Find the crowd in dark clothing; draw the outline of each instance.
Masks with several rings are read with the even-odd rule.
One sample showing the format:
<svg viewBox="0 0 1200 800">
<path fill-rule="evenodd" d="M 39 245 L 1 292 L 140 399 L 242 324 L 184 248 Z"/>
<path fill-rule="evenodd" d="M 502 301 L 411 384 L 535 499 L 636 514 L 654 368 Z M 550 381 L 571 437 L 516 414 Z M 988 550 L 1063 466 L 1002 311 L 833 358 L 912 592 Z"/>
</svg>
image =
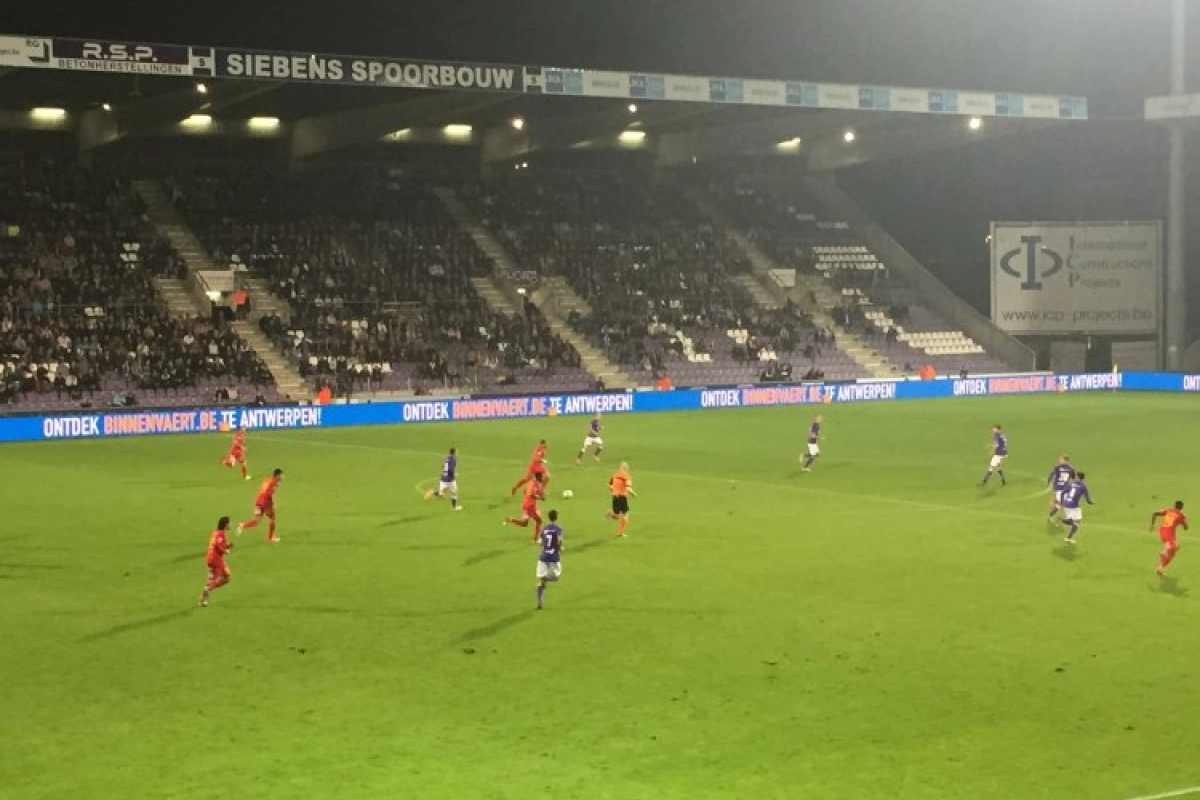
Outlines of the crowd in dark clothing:
<svg viewBox="0 0 1200 800">
<path fill-rule="evenodd" d="M 539 312 L 505 316 L 495 313 L 477 295 L 469 279 L 487 272 L 488 260 L 427 188 L 382 171 L 366 169 L 292 174 L 199 174 L 173 181 L 170 191 L 220 263 L 245 266 L 264 278 L 291 309 L 291 319 L 263 318 L 262 329 L 313 383 L 332 382 L 342 395 L 375 387 L 383 379 L 384 366 L 407 362 L 417 365 L 416 376 L 433 383 L 455 385 L 471 379 L 480 366 L 492 371 L 505 368 L 546 372 L 579 364 L 579 356 L 552 332 Z"/>
<path fill-rule="evenodd" d="M 272 376 L 230 331 L 213 329 L 206 321 L 172 319 L 158 296 L 153 277 L 177 277 L 184 269 L 182 260 L 146 219 L 144 203 L 128 182 L 101 171 L 85 169 L 69 161 L 30 156 L 17 168 L 8 169 L 0 180 L 0 390 L 0 403 L 14 403 L 34 394 L 69 399 L 93 398 L 110 382 L 141 391 L 169 391 L 191 386 L 204 377 L 226 377 L 269 384 Z"/>
<path fill-rule="evenodd" d="M 812 322 L 790 305 L 777 315 L 759 310 L 734 278 L 750 271 L 741 249 L 700 214 L 673 186 L 652 183 L 647 177 L 616 172 L 592 173 L 573 172 L 505 178 L 466 193 L 481 216 L 522 265 L 546 275 L 562 275 L 586 304 L 586 309 L 560 308 L 569 323 L 619 363 L 637 365 L 648 371 L 661 372 L 666 352 L 684 347 L 675 331 L 691 331 L 693 352 L 711 352 L 713 337 L 728 329 L 751 329 L 760 347 L 739 346 L 738 358 L 757 359 L 759 350 L 782 346 L 790 352 L 805 339 Z"/>
</svg>

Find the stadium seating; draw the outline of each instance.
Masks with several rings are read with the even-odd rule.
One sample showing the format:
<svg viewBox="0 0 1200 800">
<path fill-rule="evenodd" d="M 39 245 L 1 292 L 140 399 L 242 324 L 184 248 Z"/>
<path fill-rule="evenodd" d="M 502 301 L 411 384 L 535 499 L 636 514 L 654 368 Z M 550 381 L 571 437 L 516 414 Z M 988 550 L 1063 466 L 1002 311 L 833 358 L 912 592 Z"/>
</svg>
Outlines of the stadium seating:
<svg viewBox="0 0 1200 800">
<path fill-rule="evenodd" d="M 259 325 L 312 383 L 331 383 L 343 397 L 364 392 L 422 392 L 460 387 L 480 392 L 533 391 L 588 388 L 592 382 L 573 349 L 554 336 L 536 308 L 511 317 L 495 312 L 475 293 L 469 279 L 489 269 L 486 260 L 425 184 L 377 168 L 342 168 L 293 173 L 255 172 L 217 168 L 175 176 L 169 183 L 176 202 L 219 265 L 250 270 L 268 281 L 274 293 L 289 304 L 291 318 L 264 318 Z"/>
<path fill-rule="evenodd" d="M 184 269 L 177 255 L 145 219 L 143 204 L 129 183 L 104 170 L 86 170 L 71 161 L 30 154 L 19 164 L 10 164 L 0 180 L 0 206 L 4 235 L 0 242 L 0 403 L 10 412 L 127 404 L 156 405 L 214 402 L 218 394 L 273 399 L 271 375 L 233 333 L 202 319 L 172 319 L 155 291 L 154 276 L 176 276 Z"/>
<path fill-rule="evenodd" d="M 859 241 L 845 222 L 825 218 L 819 203 L 795 185 L 766 184 L 734 181 L 710 183 L 708 191 L 726 213 L 748 232 L 751 239 L 776 262 L 821 279 L 840 296 L 840 305 L 832 310 L 836 320 L 873 343 L 893 363 L 915 369 L 924 365 L 932 366 L 939 374 L 1001 372 L 1008 368 L 962 332 L 943 322 L 901 281 L 892 276 L 878 257 Z"/>
<path fill-rule="evenodd" d="M 865 374 L 837 348 L 832 336 L 814 331 L 811 320 L 791 307 L 773 313 L 758 309 L 734 278 L 749 271 L 744 254 L 672 185 L 654 183 L 650 175 L 619 170 L 523 172 L 491 181 L 480 189 L 464 191 L 480 217 L 525 269 L 565 277 L 587 308 L 567 309 L 569 322 L 629 373 L 648 381 L 656 374 L 667 373 L 676 385 L 747 383 L 756 381 L 771 362 L 808 349 L 807 359 L 795 369 L 823 371 L 827 377 L 852 378 Z"/>
</svg>

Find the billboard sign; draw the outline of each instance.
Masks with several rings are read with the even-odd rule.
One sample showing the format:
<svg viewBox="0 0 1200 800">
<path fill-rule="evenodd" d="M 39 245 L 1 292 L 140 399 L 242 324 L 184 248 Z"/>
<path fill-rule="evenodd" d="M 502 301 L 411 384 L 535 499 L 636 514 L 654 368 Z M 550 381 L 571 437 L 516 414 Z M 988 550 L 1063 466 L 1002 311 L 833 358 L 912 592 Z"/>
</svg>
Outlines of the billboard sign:
<svg viewBox="0 0 1200 800">
<path fill-rule="evenodd" d="M 993 223 L 991 239 L 991 306 L 993 322 L 1008 333 L 1041 335 L 1082 334 L 1150 335 L 1159 332 L 1161 310 L 1162 245 L 1160 223 L 1148 222 L 1082 223 Z"/>
</svg>

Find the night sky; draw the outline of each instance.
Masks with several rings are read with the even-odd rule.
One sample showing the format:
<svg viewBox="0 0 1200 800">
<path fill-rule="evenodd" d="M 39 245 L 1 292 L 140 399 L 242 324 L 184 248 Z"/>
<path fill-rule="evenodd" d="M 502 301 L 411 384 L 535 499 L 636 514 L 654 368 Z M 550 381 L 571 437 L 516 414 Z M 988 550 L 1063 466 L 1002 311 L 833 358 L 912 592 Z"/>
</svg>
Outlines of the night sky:
<svg viewBox="0 0 1200 800">
<path fill-rule="evenodd" d="M 605 0 L 601 2 L 560 1 L 346 0 L 287 2 L 264 0 L 137 3 L 43 1 L 0 3 L 0 32 L 377 55 L 849 82 L 1087 95 L 1096 116 L 1139 115 L 1143 96 L 1167 93 L 1169 0 Z M 1189 71 L 1190 90 L 1200 92 L 1200 2 L 1190 0 L 1189 42 L 1197 54 Z"/>
</svg>

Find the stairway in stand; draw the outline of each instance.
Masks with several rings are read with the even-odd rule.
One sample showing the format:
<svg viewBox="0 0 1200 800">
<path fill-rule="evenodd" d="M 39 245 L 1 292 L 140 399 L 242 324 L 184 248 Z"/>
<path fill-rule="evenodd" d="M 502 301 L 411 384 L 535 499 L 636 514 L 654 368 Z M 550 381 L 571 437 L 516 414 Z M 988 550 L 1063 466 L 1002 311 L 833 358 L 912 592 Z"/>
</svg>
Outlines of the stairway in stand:
<svg viewBox="0 0 1200 800">
<path fill-rule="evenodd" d="M 156 278 L 154 282 L 159 293 L 167 304 L 168 310 L 173 317 L 182 318 L 201 316 L 207 316 L 208 312 L 188 286 L 188 280 L 176 278 Z"/>
<path fill-rule="evenodd" d="M 574 309 L 585 315 L 591 312 L 587 303 L 572 290 L 565 280 L 559 277 L 543 277 L 541 284 L 529 297 L 542 313 L 553 332 L 579 353 L 584 369 L 611 389 L 636 387 L 637 382 L 608 358 L 606 354 L 573 329 L 566 321 L 567 314 Z M 492 262 L 494 272 L 489 276 L 471 279 L 476 291 L 495 311 L 507 314 L 520 313 L 520 298 L 515 289 L 501 276 L 519 269 L 512 257 L 466 206 L 452 189 L 437 186 L 434 192 L 463 231 L 469 235 L 477 246 Z"/>
<path fill-rule="evenodd" d="M 713 203 L 706 197 L 697 193 L 688 193 L 689 197 L 699 210 L 732 240 L 744 254 L 752 268 L 752 275 L 740 277 L 738 281 L 760 307 L 779 308 L 786 299 L 791 299 L 797 308 L 807 311 L 817 325 L 829 328 L 837 338 L 837 346 L 853 359 L 861 368 L 876 378 L 892 378 L 900 374 L 897 367 L 858 336 L 835 322 L 830 314 L 830 310 L 841 304 L 841 297 L 818 277 L 797 274 L 795 288 L 789 290 L 779 285 L 771 275 L 771 270 L 778 269 L 778 265 Z M 814 307 L 811 302 L 810 294 L 818 300 Z"/>
<path fill-rule="evenodd" d="M 225 271 L 227 267 L 214 264 L 202 244 L 174 206 L 162 187 L 154 181 L 138 181 L 133 185 L 146 204 L 148 218 L 183 259 L 189 273 L 186 279 L 157 279 L 156 285 L 174 316 L 209 316 L 209 306 L 196 273 L 202 271 Z M 268 284 L 262 279 L 243 273 L 239 278 L 250 294 L 253 313 L 250 321 L 234 322 L 233 329 L 267 366 L 271 372 L 281 393 L 294 400 L 308 400 L 310 392 L 295 366 L 288 362 L 258 327 L 257 319 L 266 314 L 274 313 L 286 320 L 290 318 L 290 309 L 285 302 L 271 294 Z"/>
<path fill-rule="evenodd" d="M 259 356 L 275 378 L 279 392 L 289 399 L 296 401 L 307 401 L 311 398 L 312 393 L 294 365 L 287 360 L 266 335 L 262 332 L 254 321 L 238 321 L 233 324 L 234 330 L 248 346 Z"/>
</svg>

